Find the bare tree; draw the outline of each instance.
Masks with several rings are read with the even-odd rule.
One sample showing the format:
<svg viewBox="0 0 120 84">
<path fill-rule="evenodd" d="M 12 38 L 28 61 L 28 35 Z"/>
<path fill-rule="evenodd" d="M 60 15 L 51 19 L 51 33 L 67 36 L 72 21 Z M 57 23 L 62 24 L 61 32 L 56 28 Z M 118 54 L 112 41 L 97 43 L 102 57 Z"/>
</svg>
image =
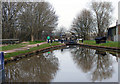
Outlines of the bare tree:
<svg viewBox="0 0 120 84">
<path fill-rule="evenodd" d="M 58 16 L 55 13 L 54 9 L 51 5 L 50 3 L 46 2 L 42 1 L 44 2 L 6 2 L 1 5 L 3 5 L 2 7 L 3 15 L 2 19 L 3 25 L 2 24 L 3 30 L 3 38 L 7 38 L 7 39 L 11 38 L 15 38 L 15 37 L 20 39 L 21 41 L 28 40 L 34 41 L 35 40 L 41 40 L 43 34 L 41 33 L 44 31 L 50 35 L 53 30 L 57 25 Z"/>
<path fill-rule="evenodd" d="M 86 9 L 82 10 L 82 11 L 74 20 L 72 26 L 71 32 L 75 34 L 73 35 L 77 35 L 79 39 L 80 38 L 85 38 L 83 39 L 88 40 L 90 36 L 90 34 L 94 31 L 93 26 L 93 19 L 92 15 L 90 11 Z"/>
<path fill-rule="evenodd" d="M 15 28 L 17 26 L 16 22 L 18 13 L 19 12 L 21 7 L 20 3 L 11 2 L 13 3 L 7 2 L 2 2 L 2 37 L 5 38 L 15 38 L 16 36 L 15 37 L 16 33 Z"/>
<path fill-rule="evenodd" d="M 1 7 L 2 3 L 0 3 L 0 38 L 1 40 L 2 38 L 2 5 Z M 0 46 L 2 43 L 2 41 L 0 40 Z"/>
<path fill-rule="evenodd" d="M 112 21 L 111 18 L 112 20 L 112 14 L 113 8 L 111 3 L 109 2 L 92 2 L 91 6 L 94 16 L 95 21 L 98 34 L 96 35 L 100 36 L 104 36 L 104 32 L 105 33 L 107 29 L 110 25 Z"/>
<path fill-rule="evenodd" d="M 66 30 L 67 31 L 65 27 L 63 26 L 59 27 L 61 28 L 55 30 L 54 34 L 56 38 L 58 38 L 62 35 L 65 34 Z"/>
<path fill-rule="evenodd" d="M 23 12 L 23 14 L 21 16 L 21 24 L 22 22 L 21 26 L 22 25 L 24 24 L 24 28 L 25 27 L 28 29 L 29 33 L 31 36 L 31 41 L 34 41 L 36 39 L 40 39 L 41 36 L 42 38 L 41 34 L 42 36 L 42 31 L 46 31 L 47 32 L 48 30 L 48 33 L 52 31 L 57 25 L 57 18 L 58 18 L 55 14 L 55 12 L 51 5 L 49 3 L 45 2 L 40 2 L 42 3 L 26 3 L 28 4 L 26 8 L 25 7 L 25 12 Z"/>
</svg>

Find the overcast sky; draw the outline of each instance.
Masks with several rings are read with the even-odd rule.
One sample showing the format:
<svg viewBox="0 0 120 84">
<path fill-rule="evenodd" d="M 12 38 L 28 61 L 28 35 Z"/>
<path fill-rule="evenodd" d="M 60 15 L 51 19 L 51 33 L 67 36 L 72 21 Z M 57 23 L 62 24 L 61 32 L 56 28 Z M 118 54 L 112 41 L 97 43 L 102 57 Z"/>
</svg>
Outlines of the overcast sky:
<svg viewBox="0 0 120 84">
<path fill-rule="evenodd" d="M 55 10 L 57 15 L 59 16 L 59 20 L 58 23 L 59 23 L 58 27 L 64 26 L 66 29 L 69 29 L 71 26 L 73 20 L 76 16 L 77 15 L 79 14 L 81 10 L 85 8 L 90 9 L 90 2 L 93 1 L 93 0 L 45 0 L 51 3 Z M 94 0 L 95 1 L 107 1 L 112 2 L 114 8 L 113 15 L 114 21 L 113 19 L 113 24 L 110 25 L 113 26 L 114 26 L 116 22 L 117 19 L 118 21 L 118 3 L 120 0 Z"/>
</svg>

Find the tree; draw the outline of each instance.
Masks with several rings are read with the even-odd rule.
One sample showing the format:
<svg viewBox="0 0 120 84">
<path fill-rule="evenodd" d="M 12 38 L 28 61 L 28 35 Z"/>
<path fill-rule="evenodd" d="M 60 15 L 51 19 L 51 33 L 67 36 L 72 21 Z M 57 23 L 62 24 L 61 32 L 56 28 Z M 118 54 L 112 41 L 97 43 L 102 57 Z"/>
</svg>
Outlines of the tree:
<svg viewBox="0 0 120 84">
<path fill-rule="evenodd" d="M 16 2 L 9 3 L 11 2 L 7 3 L 9 2 L 2 2 L 2 38 L 6 39 L 11 38 L 15 38 L 16 36 L 15 26 L 16 28 L 17 26 L 17 24 L 16 24 L 18 12 L 20 11 L 21 5 L 20 3 L 14 3 Z"/>
<path fill-rule="evenodd" d="M 43 2 L 39 3 L 27 3 L 27 7 L 26 5 L 25 10 L 23 13 L 20 17 L 21 18 L 20 21 L 22 23 L 21 26 L 24 26 L 29 32 L 28 36 L 32 35 L 31 36 L 31 41 L 34 41 L 35 39 L 37 40 L 42 38 L 42 36 L 41 36 L 43 31 L 47 32 L 49 34 L 51 33 L 53 29 L 57 26 L 57 23 L 58 17 L 57 17 L 53 8 L 48 2 Z M 32 8 L 32 12 L 31 10 Z"/>
<path fill-rule="evenodd" d="M 75 33 L 73 34 L 79 37 L 77 38 L 82 38 L 86 40 L 88 40 L 90 36 L 90 34 L 94 31 L 93 27 L 94 29 L 93 24 L 93 19 L 92 15 L 90 11 L 86 9 L 82 10 L 82 11 L 74 20 L 72 26 L 71 33 Z"/>
<path fill-rule="evenodd" d="M 50 3 L 46 2 L 42 1 L 44 2 L 31 2 L 33 3 L 29 2 L 6 2 L 2 3 L 2 9 L 3 13 L 1 14 L 3 14 L 2 21 L 3 24 L 2 25 L 3 38 L 8 39 L 13 38 L 17 38 L 21 40 L 19 41 L 26 41 L 30 40 L 32 41 L 37 40 L 41 40 L 43 35 L 42 32 L 44 31 L 49 34 L 51 34 L 51 33 L 57 25 L 58 17 L 55 13 L 54 9 L 51 5 Z"/>
<path fill-rule="evenodd" d="M 1 8 L 2 3 L 0 3 L 0 38 L 1 40 L 2 38 L 2 6 Z M 0 39 L 0 43 L 1 44 L 2 43 Z"/>
<path fill-rule="evenodd" d="M 97 35 L 100 36 L 104 36 L 104 32 L 105 33 L 107 29 L 110 25 L 112 21 L 112 14 L 113 8 L 111 3 L 109 2 L 92 2 L 91 7 L 93 12 L 96 25 L 97 31 L 98 32 Z"/>
<path fill-rule="evenodd" d="M 61 35 L 65 34 L 66 31 L 67 33 L 67 31 L 64 26 L 59 27 L 61 28 L 55 30 L 54 32 L 54 36 L 57 38 L 60 38 Z"/>
</svg>

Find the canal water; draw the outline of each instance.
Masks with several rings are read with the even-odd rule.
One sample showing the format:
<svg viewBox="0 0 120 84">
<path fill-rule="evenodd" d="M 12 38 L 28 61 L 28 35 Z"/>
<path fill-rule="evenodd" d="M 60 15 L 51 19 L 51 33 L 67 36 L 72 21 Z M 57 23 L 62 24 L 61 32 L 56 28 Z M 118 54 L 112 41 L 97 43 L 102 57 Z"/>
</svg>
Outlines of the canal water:
<svg viewBox="0 0 120 84">
<path fill-rule="evenodd" d="M 10 63 L 6 65 L 5 66 L 5 77 L 6 82 L 118 82 L 118 59 L 119 59 L 116 54 L 109 53 L 104 51 L 97 50 L 85 48 L 77 46 L 68 46 L 65 48 L 52 51 L 41 54 L 27 58 L 21 60 L 17 62 Z"/>
</svg>

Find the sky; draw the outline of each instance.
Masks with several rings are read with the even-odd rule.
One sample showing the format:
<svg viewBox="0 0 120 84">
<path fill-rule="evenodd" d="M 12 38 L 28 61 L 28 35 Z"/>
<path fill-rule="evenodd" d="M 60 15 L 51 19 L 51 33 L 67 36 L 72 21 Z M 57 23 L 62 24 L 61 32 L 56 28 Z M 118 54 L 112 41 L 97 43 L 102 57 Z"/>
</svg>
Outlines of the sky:
<svg viewBox="0 0 120 84">
<path fill-rule="evenodd" d="M 120 24 L 120 2 L 119 0 L 119 4 L 118 9 L 119 7 L 118 12 L 119 10 L 118 17 L 118 24 Z"/>
<path fill-rule="evenodd" d="M 55 10 L 57 15 L 58 15 L 59 19 L 58 20 L 58 28 L 62 27 L 62 26 L 66 28 L 66 29 L 70 29 L 72 23 L 74 18 L 78 15 L 81 11 L 82 10 L 86 8 L 86 9 L 90 9 L 90 2 L 93 1 L 107 1 L 112 2 L 113 8 L 114 8 L 113 15 L 113 24 L 109 25 L 111 26 L 115 26 L 116 24 L 116 20 L 118 20 L 118 3 L 120 0 L 45 0 L 51 3 Z"/>
</svg>

